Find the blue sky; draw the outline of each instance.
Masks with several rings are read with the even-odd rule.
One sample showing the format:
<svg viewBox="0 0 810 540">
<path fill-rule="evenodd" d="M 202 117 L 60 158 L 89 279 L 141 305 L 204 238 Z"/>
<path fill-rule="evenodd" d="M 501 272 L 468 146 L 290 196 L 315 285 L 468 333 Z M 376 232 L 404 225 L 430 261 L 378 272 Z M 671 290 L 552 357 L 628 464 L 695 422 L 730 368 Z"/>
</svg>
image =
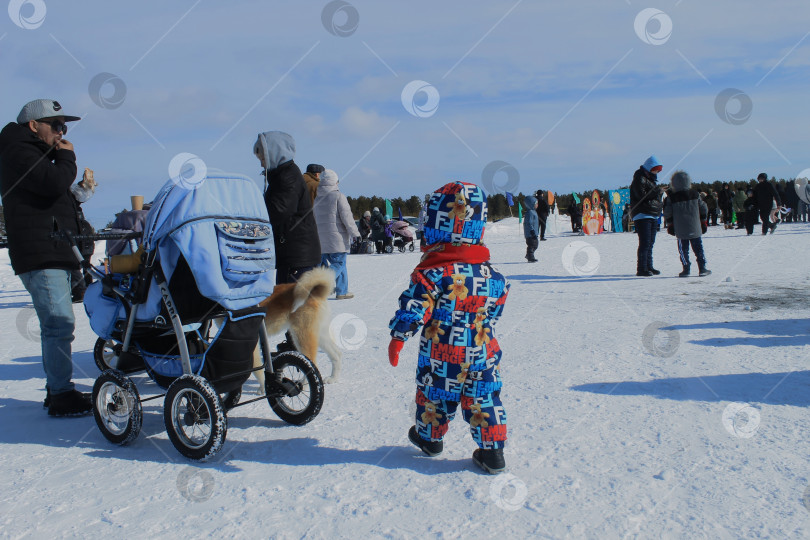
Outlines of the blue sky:
<svg viewBox="0 0 810 540">
<path fill-rule="evenodd" d="M 24 102 L 41 97 L 57 99 L 69 113 L 85 117 L 66 136 L 76 145 L 78 165 L 95 169 L 100 189 L 84 209 L 94 225 L 103 225 L 137 193 L 149 200 L 168 177 L 170 162 L 180 153 L 196 154 L 207 167 L 245 174 L 261 182 L 252 147 L 259 131 L 284 130 L 296 137 L 298 165 L 316 162 L 338 171 L 346 195 L 420 196 L 454 178 L 480 183 L 487 189 L 578 191 L 627 185 L 635 169 L 653 152 L 664 164 L 664 174 L 683 167 L 698 181 L 751 179 L 763 170 L 778 178 L 793 178 L 810 165 L 806 141 L 810 109 L 804 105 L 810 90 L 810 7 L 806 2 L 696 1 L 469 1 L 238 1 L 226 3 L 203 0 L 122 2 L 10 0 L 7 16 L 0 16 L 0 107 L 6 122 L 14 120 Z M 429 95 L 417 91 L 407 111 L 401 93 L 413 81 L 425 81 L 439 104 L 416 116 Z M 492 161 L 508 162 L 513 172 L 481 177 Z M 728 88 L 738 89 L 737 97 L 717 104 L 718 97 Z"/>
</svg>

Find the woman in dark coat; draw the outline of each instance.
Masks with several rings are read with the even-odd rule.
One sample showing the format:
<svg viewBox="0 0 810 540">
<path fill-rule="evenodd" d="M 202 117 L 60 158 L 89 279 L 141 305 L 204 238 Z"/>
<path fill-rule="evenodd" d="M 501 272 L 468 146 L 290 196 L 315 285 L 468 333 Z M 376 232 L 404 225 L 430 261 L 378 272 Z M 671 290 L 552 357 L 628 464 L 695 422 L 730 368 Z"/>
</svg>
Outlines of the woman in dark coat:
<svg viewBox="0 0 810 540">
<path fill-rule="evenodd" d="M 386 238 L 385 231 L 386 222 L 382 215 L 377 207 L 374 207 L 371 214 L 371 240 L 375 243 L 376 253 L 384 253 L 384 243 Z"/>
<path fill-rule="evenodd" d="M 657 174 L 662 170 L 662 166 L 655 156 L 651 156 L 639 168 L 634 174 L 633 180 L 630 188 L 630 196 L 631 214 L 639 240 L 639 244 L 637 252 L 637 276 L 647 277 L 660 274 L 660 271 L 653 267 L 653 248 L 658 225 L 657 221 L 662 209 L 662 194 L 657 182 Z"/>
</svg>

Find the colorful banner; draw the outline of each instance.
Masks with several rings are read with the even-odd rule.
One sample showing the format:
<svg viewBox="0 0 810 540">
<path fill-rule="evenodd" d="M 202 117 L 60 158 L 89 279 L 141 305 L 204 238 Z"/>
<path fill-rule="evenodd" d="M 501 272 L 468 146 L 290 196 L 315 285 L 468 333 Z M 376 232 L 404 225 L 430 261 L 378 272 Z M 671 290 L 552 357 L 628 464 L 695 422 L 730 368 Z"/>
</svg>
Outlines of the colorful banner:
<svg viewBox="0 0 810 540">
<path fill-rule="evenodd" d="M 608 196 L 612 202 L 611 207 L 611 215 L 614 232 L 625 232 L 626 221 L 623 219 L 625 206 L 630 204 L 630 189 L 621 189 L 619 190 L 612 190 L 608 192 Z"/>
</svg>

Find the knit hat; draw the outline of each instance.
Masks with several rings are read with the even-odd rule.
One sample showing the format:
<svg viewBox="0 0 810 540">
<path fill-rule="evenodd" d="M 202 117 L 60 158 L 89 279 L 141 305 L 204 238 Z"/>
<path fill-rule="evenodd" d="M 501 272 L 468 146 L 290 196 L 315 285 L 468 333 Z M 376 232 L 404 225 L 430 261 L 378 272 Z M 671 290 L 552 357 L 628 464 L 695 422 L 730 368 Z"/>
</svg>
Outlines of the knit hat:
<svg viewBox="0 0 810 540">
<path fill-rule="evenodd" d="M 310 173 L 316 174 L 318 173 L 322 173 L 325 171 L 325 167 L 321 165 L 317 164 L 308 164 L 305 172 Z"/>
<path fill-rule="evenodd" d="M 42 99 L 38 99 L 29 102 L 24 105 L 17 118 L 17 124 L 25 124 L 32 120 L 38 120 L 46 118 L 59 117 L 63 117 L 65 122 L 77 121 L 82 118 L 75 116 L 70 116 L 63 113 L 61 105 L 56 100 Z"/>
<path fill-rule="evenodd" d="M 363 216 L 365 217 L 369 217 L 371 216 L 371 212 L 367 210 L 367 211 L 364 212 Z"/>
<path fill-rule="evenodd" d="M 476 245 L 483 245 L 483 237 L 485 230 L 487 215 L 486 193 L 479 186 L 469 183 L 457 181 L 448 183 L 433 193 L 428 202 L 423 237 L 426 244 L 445 243 Z"/>
<path fill-rule="evenodd" d="M 767 173 L 763 173 L 765 172 L 761 173 L 757 176 L 757 180 L 768 180 L 768 176 Z"/>
</svg>

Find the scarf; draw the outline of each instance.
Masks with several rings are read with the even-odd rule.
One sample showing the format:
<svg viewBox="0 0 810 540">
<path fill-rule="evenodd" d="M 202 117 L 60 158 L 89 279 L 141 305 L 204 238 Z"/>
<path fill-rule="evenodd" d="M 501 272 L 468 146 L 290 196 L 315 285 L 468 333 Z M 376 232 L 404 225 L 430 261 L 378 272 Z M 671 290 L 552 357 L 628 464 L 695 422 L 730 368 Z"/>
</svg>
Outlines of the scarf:
<svg viewBox="0 0 810 540">
<path fill-rule="evenodd" d="M 415 267 L 414 272 L 418 272 L 427 269 L 441 267 L 450 264 L 456 263 L 479 264 L 488 261 L 490 257 L 489 249 L 483 245 L 471 245 L 461 244 L 439 243 L 426 249 L 419 264 Z"/>
</svg>

